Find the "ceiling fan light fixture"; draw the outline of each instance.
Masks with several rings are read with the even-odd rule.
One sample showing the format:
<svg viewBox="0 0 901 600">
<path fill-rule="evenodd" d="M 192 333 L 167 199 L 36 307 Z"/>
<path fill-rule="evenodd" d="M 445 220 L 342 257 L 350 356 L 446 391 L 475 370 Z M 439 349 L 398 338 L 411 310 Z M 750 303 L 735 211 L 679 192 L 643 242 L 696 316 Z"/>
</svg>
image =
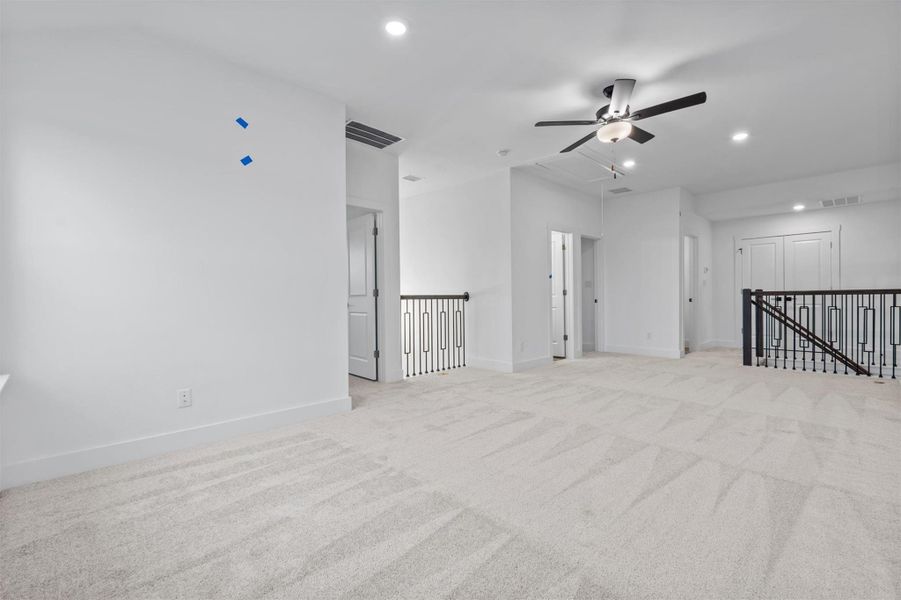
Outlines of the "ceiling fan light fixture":
<svg viewBox="0 0 901 600">
<path fill-rule="evenodd" d="M 602 126 L 597 132 L 597 138 L 604 143 L 612 143 L 629 136 L 632 130 L 632 124 L 625 121 L 615 121 Z"/>
</svg>

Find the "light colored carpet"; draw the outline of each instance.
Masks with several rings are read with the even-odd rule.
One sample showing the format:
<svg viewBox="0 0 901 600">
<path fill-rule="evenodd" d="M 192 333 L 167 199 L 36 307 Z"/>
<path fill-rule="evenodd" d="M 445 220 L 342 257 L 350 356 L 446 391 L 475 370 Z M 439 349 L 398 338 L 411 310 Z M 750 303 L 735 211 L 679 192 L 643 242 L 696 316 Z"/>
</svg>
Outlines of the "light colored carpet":
<svg viewBox="0 0 901 600">
<path fill-rule="evenodd" d="M 561 362 L 521 374 L 497 375 L 471 369 L 389 385 L 353 383 L 354 412 L 211 446 L 11 490 L 0 499 L 0 596 L 5 599 L 52 598 L 739 598 L 893 598 L 901 591 L 901 386 L 862 378 L 739 367 L 737 353 L 711 350 L 677 361 L 608 355 Z"/>
</svg>

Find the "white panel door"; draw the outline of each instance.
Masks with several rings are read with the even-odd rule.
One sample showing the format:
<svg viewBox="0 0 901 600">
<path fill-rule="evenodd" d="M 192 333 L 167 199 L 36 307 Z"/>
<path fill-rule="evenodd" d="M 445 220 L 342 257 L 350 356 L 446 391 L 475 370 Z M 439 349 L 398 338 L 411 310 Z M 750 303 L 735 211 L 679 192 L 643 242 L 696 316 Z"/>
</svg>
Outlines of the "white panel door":
<svg viewBox="0 0 901 600">
<path fill-rule="evenodd" d="M 759 289 L 768 291 L 784 289 L 784 244 L 782 235 L 777 237 L 742 239 L 742 288 Z"/>
<path fill-rule="evenodd" d="M 784 237 L 785 251 L 785 291 L 827 290 L 832 288 L 831 275 L 831 231 L 818 233 L 789 235 Z M 823 314 L 822 296 L 809 296 L 791 296 L 794 306 L 786 302 L 786 310 L 793 319 L 823 338 Z M 790 348 L 795 341 L 789 331 L 787 342 Z"/>
<path fill-rule="evenodd" d="M 376 327 L 375 237 L 372 232 L 375 225 L 374 215 L 361 215 L 348 221 L 348 303 L 349 373 L 358 376 L 373 380 L 377 380 L 376 347 Z"/>
<path fill-rule="evenodd" d="M 801 290 L 820 290 L 832 288 L 831 281 L 831 232 L 822 232 L 818 233 L 804 234 L 784 236 L 785 283 L 785 289 L 790 291 Z"/>
<path fill-rule="evenodd" d="M 564 248 L 565 238 L 562 233 L 554 231 L 551 234 L 551 301 L 552 323 L 552 356 L 565 358 L 565 291 L 566 287 L 565 276 L 565 255 Z"/>
<path fill-rule="evenodd" d="M 782 235 L 772 237 L 742 239 L 742 267 L 741 288 L 760 289 L 765 291 L 784 290 L 784 241 Z M 741 295 L 740 290 L 737 296 L 736 322 L 739 334 L 737 339 L 741 340 L 741 320 L 742 316 Z"/>
</svg>

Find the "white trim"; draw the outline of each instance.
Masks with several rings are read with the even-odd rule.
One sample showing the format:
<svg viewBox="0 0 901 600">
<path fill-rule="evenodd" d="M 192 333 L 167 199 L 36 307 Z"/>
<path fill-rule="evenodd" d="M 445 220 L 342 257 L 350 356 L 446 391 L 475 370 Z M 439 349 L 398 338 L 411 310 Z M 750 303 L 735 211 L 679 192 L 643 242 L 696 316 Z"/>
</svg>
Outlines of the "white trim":
<svg viewBox="0 0 901 600">
<path fill-rule="evenodd" d="M 740 341 L 732 340 L 716 339 L 706 341 L 701 344 L 701 349 L 722 348 L 740 348 L 741 345 Z"/>
<path fill-rule="evenodd" d="M 351 410 L 351 397 L 345 397 L 289 408 L 134 439 L 5 465 L 3 471 L 2 489 L 122 463 L 214 442 L 241 434 L 276 428 Z"/>
<path fill-rule="evenodd" d="M 555 361 L 553 358 L 549 356 L 542 357 L 518 361 L 513 365 L 513 372 L 519 372 L 546 365 L 551 364 Z"/>
<path fill-rule="evenodd" d="M 514 371 L 513 364 L 508 361 L 503 361 L 492 359 L 487 359 L 475 357 L 466 357 L 466 366 L 481 369 L 507 373 L 511 373 Z"/>
<path fill-rule="evenodd" d="M 668 358 L 677 359 L 681 358 L 681 353 L 679 349 L 656 348 L 650 347 L 639 347 L 613 346 L 607 345 L 604 351 L 610 353 L 616 353 L 637 355 L 664 358 Z"/>
</svg>

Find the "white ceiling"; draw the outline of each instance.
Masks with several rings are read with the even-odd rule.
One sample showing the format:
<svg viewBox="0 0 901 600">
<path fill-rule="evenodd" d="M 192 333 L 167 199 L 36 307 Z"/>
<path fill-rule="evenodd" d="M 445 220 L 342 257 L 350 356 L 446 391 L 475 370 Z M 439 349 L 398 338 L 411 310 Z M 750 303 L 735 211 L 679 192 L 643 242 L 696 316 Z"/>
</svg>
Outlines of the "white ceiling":
<svg viewBox="0 0 901 600">
<path fill-rule="evenodd" d="M 605 101 L 600 91 L 617 77 L 637 78 L 632 110 L 703 90 L 709 95 L 707 104 L 643 121 L 642 126 L 658 136 L 645 146 L 626 140 L 615 145 L 616 159 L 633 158 L 639 165 L 626 184 L 637 192 L 679 185 L 699 194 L 901 160 L 901 3 L 897 2 L 536 2 L 466 2 L 462 1 L 334 2 L 129 2 L 3 3 L 3 29 L 137 27 L 214 52 L 230 60 L 324 93 L 348 104 L 347 116 L 406 138 L 392 150 L 400 156 L 401 173 L 424 177 L 419 183 L 401 182 L 401 194 L 411 195 L 546 158 L 591 130 L 583 127 L 535 129 L 537 119 L 588 119 Z M 401 39 L 388 38 L 382 26 L 390 16 L 408 21 L 409 33 Z M 731 143 L 731 132 L 746 128 L 752 135 L 744 145 Z M 582 185 L 586 191 L 599 191 L 604 182 Z M 507 157 L 496 156 L 499 148 L 512 149 Z"/>
</svg>

